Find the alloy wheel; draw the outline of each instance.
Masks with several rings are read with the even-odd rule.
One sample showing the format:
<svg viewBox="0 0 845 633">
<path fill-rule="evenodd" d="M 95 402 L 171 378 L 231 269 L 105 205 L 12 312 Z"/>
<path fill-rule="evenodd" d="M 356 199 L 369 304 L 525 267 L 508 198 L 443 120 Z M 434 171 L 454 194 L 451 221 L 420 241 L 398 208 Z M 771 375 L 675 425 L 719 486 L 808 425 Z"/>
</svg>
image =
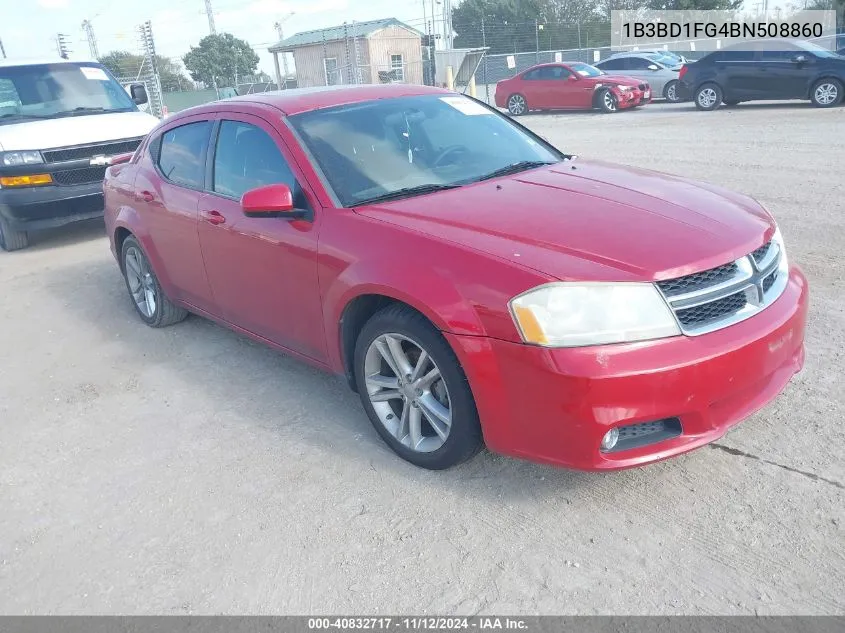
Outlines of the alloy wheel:
<svg viewBox="0 0 845 633">
<path fill-rule="evenodd" d="M 838 97 L 838 87 L 832 83 L 823 83 L 816 87 L 814 94 L 816 102 L 822 105 L 829 105 L 835 102 Z"/>
<path fill-rule="evenodd" d="M 524 97 L 520 95 L 512 95 L 509 100 L 508 108 L 511 113 L 515 115 L 520 115 L 524 113 L 526 109 L 526 105 Z"/>
<path fill-rule="evenodd" d="M 671 84 L 667 90 L 667 99 L 671 102 L 677 101 L 676 84 Z"/>
<path fill-rule="evenodd" d="M 126 276 L 131 294 L 139 311 L 147 318 L 151 318 L 155 314 L 158 303 L 156 285 L 146 258 L 134 245 L 126 250 L 124 266 Z"/>
<path fill-rule="evenodd" d="M 616 101 L 614 97 L 610 91 L 605 91 L 603 96 L 603 100 L 605 107 L 608 111 L 615 111 L 617 106 Z"/>
<path fill-rule="evenodd" d="M 413 451 L 423 453 L 436 451 L 443 446 L 450 434 L 452 423 L 452 409 L 448 389 L 437 365 L 420 343 L 398 333 L 385 333 L 374 339 L 367 349 L 364 363 L 365 383 L 369 400 L 380 422 L 397 441 Z"/>
<path fill-rule="evenodd" d="M 712 88 L 704 88 L 699 92 L 698 97 L 698 102 L 701 107 L 706 109 L 712 107 L 716 104 L 718 97 L 716 91 Z"/>
</svg>

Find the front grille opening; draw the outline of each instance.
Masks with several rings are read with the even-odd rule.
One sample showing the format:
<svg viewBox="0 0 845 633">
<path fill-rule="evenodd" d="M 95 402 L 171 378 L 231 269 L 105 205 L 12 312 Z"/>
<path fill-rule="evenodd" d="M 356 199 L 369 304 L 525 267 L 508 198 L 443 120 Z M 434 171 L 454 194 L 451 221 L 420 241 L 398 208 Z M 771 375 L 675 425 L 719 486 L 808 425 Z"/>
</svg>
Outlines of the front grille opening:
<svg viewBox="0 0 845 633">
<path fill-rule="evenodd" d="M 746 294 L 743 290 L 727 297 L 705 304 L 686 309 L 676 311 L 677 318 L 682 325 L 686 327 L 695 327 L 702 326 L 737 312 L 746 306 L 747 302 Z"/>
<path fill-rule="evenodd" d="M 762 263 L 765 259 L 772 244 L 770 241 L 762 246 L 751 253 L 751 255 L 755 262 L 758 264 Z"/>
<path fill-rule="evenodd" d="M 45 162 L 50 163 L 89 158 L 99 155 L 111 155 L 134 152 L 143 140 L 143 138 L 137 138 L 123 141 L 111 142 L 93 145 L 74 147 L 51 150 L 46 150 L 42 152 Z"/>
<path fill-rule="evenodd" d="M 738 269 L 736 262 L 733 262 L 708 270 L 669 280 L 657 282 L 657 285 L 667 298 L 695 290 L 700 290 L 717 285 L 733 278 L 737 275 Z"/>
<path fill-rule="evenodd" d="M 103 181 L 106 170 L 106 166 L 97 166 L 56 172 L 52 176 L 55 183 L 59 185 L 74 185 L 98 182 Z"/>
<path fill-rule="evenodd" d="M 777 279 L 779 270 L 775 270 L 769 275 L 764 279 L 762 285 L 764 294 L 768 292 L 774 284 Z"/>
<path fill-rule="evenodd" d="M 679 418 L 668 418 L 660 420 L 618 427 L 619 435 L 618 440 L 612 449 L 603 452 L 613 453 L 649 445 L 682 435 L 682 427 Z"/>
</svg>

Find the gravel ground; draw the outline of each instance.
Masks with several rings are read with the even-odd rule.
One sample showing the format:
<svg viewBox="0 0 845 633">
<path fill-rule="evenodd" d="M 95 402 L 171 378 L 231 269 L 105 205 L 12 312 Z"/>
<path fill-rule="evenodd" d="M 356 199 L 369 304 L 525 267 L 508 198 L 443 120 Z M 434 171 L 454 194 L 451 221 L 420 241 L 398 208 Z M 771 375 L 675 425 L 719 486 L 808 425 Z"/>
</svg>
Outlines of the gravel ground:
<svg viewBox="0 0 845 633">
<path fill-rule="evenodd" d="M 845 108 L 822 111 L 803 105 L 749 105 L 702 114 L 687 105 L 657 105 L 621 114 L 529 115 L 523 122 L 569 152 L 700 178 L 749 193 L 769 207 L 781 223 L 791 257 L 803 267 L 812 285 L 807 366 L 779 399 L 710 448 L 646 468 L 601 476 L 569 472 L 483 453 L 466 465 L 440 474 L 419 470 L 398 459 L 380 442 L 352 393 L 341 382 L 197 317 L 167 330 L 149 330 L 135 317 L 99 222 L 45 235 L 28 251 L 0 255 L 0 603 L 0 613 L 214 614 L 218 613 L 805 614 L 845 614 L 845 468 L 841 448 L 845 439 L 843 256 L 845 200 Z"/>
</svg>

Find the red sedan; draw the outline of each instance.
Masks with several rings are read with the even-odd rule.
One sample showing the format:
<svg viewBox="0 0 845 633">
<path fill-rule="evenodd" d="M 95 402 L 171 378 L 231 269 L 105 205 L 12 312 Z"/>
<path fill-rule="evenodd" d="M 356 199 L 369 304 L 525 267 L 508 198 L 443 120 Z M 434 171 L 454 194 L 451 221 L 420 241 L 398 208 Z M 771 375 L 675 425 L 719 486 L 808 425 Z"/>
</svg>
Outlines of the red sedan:
<svg viewBox="0 0 845 633">
<path fill-rule="evenodd" d="M 498 82 L 496 87 L 495 102 L 498 107 L 507 109 L 511 115 L 518 116 L 533 110 L 586 110 L 597 109 L 609 113 L 650 103 L 652 96 L 649 84 L 634 78 L 607 74 L 597 68 L 581 62 L 567 62 L 536 65 L 514 77 Z"/>
<path fill-rule="evenodd" d="M 422 86 L 388 85 L 298 90 L 230 99 L 187 110 L 160 122 L 131 158 L 109 168 L 104 185 L 108 234 L 136 313 L 152 328 L 174 324 L 194 312 L 347 379 L 383 440 L 404 459 L 428 469 L 446 468 L 469 458 L 484 444 L 495 452 L 581 469 L 598 470 L 638 466 L 685 452 L 714 440 L 776 396 L 802 366 L 808 291 L 804 275 L 788 262 L 782 236 L 770 214 L 753 199 L 706 184 L 577 158 L 563 153 L 492 108 L 464 96 Z"/>
</svg>

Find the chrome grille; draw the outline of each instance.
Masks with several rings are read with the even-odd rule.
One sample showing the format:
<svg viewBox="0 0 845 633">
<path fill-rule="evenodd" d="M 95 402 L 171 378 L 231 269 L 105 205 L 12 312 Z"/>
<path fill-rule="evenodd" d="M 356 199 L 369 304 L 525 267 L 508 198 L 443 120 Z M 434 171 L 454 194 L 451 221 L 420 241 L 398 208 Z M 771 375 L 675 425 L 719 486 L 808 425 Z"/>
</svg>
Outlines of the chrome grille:
<svg viewBox="0 0 845 633">
<path fill-rule="evenodd" d="M 656 282 L 657 286 L 672 309 L 683 333 L 689 335 L 699 335 L 719 329 L 748 318 L 768 306 L 783 292 L 787 282 L 785 264 L 778 243 L 771 241 L 738 260 L 708 270 L 677 278 Z"/>
</svg>

